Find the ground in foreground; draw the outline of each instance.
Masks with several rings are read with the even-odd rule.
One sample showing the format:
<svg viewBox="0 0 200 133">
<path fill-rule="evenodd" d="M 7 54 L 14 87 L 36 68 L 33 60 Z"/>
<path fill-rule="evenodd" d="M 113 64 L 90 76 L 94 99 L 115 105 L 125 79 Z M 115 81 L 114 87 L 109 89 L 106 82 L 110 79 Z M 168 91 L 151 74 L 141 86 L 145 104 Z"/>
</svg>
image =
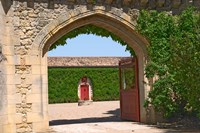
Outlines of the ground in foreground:
<svg viewBox="0 0 200 133">
<path fill-rule="evenodd" d="M 139 123 L 127 121 L 121 121 L 120 116 L 119 101 L 107 101 L 105 102 L 93 102 L 93 104 L 86 106 L 80 106 L 79 107 L 77 103 L 59 104 L 55 104 L 49 105 L 50 128 L 50 132 L 54 133 L 192 133 L 200 133 L 200 129 L 199 131 L 192 129 L 184 130 L 186 129 L 174 129 L 166 128 L 164 129 L 158 128 L 154 125 L 146 125 Z"/>
</svg>

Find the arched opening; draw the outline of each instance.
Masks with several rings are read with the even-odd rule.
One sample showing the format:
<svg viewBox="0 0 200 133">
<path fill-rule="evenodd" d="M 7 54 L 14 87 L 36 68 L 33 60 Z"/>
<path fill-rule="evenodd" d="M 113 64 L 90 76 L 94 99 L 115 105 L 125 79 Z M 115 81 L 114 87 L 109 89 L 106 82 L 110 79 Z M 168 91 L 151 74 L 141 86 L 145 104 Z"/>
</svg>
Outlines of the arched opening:
<svg viewBox="0 0 200 133">
<path fill-rule="evenodd" d="M 89 78 L 86 76 L 82 77 L 79 81 L 78 86 L 78 93 L 77 91 L 78 95 L 78 98 L 80 102 L 78 103 L 81 103 L 81 101 L 92 101 L 93 97 L 92 99 L 93 96 L 92 85 L 90 78 Z"/>
<path fill-rule="evenodd" d="M 134 23 L 128 15 L 124 14 L 114 14 L 106 12 L 102 10 L 95 10 L 93 11 L 80 13 L 73 16 L 62 16 L 57 19 L 45 27 L 38 35 L 33 43 L 33 50 L 39 50 L 37 55 L 36 56 L 40 58 L 41 63 L 41 67 L 47 67 L 47 52 L 52 45 L 54 43 L 60 38 L 67 33 L 76 29 L 82 26 L 91 24 L 105 29 L 119 37 L 128 44 L 128 46 L 132 48 L 134 50 L 138 60 L 138 85 L 140 92 L 139 96 L 140 98 L 140 114 L 141 122 L 146 122 L 146 112 L 144 108 L 143 107 L 144 100 L 146 96 L 147 91 L 147 87 L 143 84 L 146 80 L 144 76 L 144 68 L 146 60 L 147 55 L 146 48 L 147 41 L 134 31 Z M 45 93 L 48 89 L 47 85 L 43 85 L 42 90 L 43 92 L 41 96 L 44 101 L 46 100 L 47 94 Z M 42 69 L 41 70 L 41 74 L 43 78 L 47 77 L 47 71 Z M 43 112 L 43 115 L 49 115 L 45 112 Z M 46 109 L 48 105 L 45 105 L 44 109 Z"/>
<path fill-rule="evenodd" d="M 81 100 L 81 95 L 80 90 L 77 98 L 77 83 L 79 90 L 82 83 L 80 79 L 85 76 L 89 78 L 88 82 L 85 84 L 89 84 L 89 86 L 92 86 L 92 81 L 94 84 L 94 101 L 103 101 L 111 99 L 115 100 L 119 100 L 119 83 L 118 79 L 119 75 L 118 64 L 121 59 L 125 58 L 129 58 L 131 55 L 129 51 L 125 51 L 126 47 L 121 45 L 110 38 L 96 36 L 92 34 L 87 35 L 85 34 L 72 39 L 67 39 L 67 43 L 63 46 L 59 46 L 53 49 L 48 52 L 48 82 L 49 102 L 50 104 L 63 102 L 65 103 L 78 102 L 78 100 Z M 100 97 L 97 95 L 101 95 Z"/>
<path fill-rule="evenodd" d="M 109 48 L 109 42 L 105 45 L 101 44 L 107 42 L 108 38 L 104 38 L 91 36 L 85 36 L 84 40 L 92 40 L 93 38 L 97 41 L 101 41 L 101 43 L 96 43 L 92 41 L 85 41 L 81 39 L 75 43 L 80 43 L 79 45 L 74 44 L 70 44 L 70 41 L 67 41 L 66 47 L 73 51 L 72 47 L 68 47 L 71 45 L 76 45 L 76 49 L 82 50 L 81 45 L 86 46 L 85 42 L 92 43 L 89 45 L 93 45 L 97 46 L 100 45 L 105 48 L 100 51 L 100 53 L 104 53 L 103 57 L 88 57 L 92 51 L 96 51 L 95 47 L 89 48 L 87 57 L 84 56 L 77 52 L 74 56 L 81 55 L 77 57 L 60 57 L 60 59 L 67 59 L 59 62 L 59 57 L 47 57 L 50 58 L 54 58 L 52 66 L 56 64 L 62 65 L 62 72 L 58 74 L 52 75 L 51 71 L 48 71 L 48 75 L 56 81 L 49 81 L 49 92 L 53 89 L 51 87 L 53 83 L 55 89 L 58 89 L 60 85 L 64 83 L 64 88 L 65 92 L 61 91 L 57 91 L 50 94 L 56 93 L 57 97 L 59 98 L 67 92 L 67 99 L 70 100 L 63 103 L 62 112 L 52 109 L 60 105 L 57 103 L 49 105 L 49 116 L 50 126 L 57 131 L 56 125 L 62 125 L 64 126 L 68 124 L 73 126 L 73 123 L 80 124 L 80 123 L 89 124 L 97 123 L 101 122 L 102 123 L 121 122 L 120 118 L 119 87 L 120 89 L 119 76 L 119 71 L 118 64 L 121 59 L 131 58 L 129 52 L 129 57 L 118 57 L 118 58 L 122 58 L 117 61 L 112 61 L 117 59 L 116 56 L 120 53 L 124 52 L 125 54 L 125 49 L 119 51 L 115 53 L 115 57 L 106 57 L 104 56 L 108 56 L 104 52 L 106 47 L 110 52 L 115 51 L 114 46 L 120 46 L 120 48 L 124 48 L 120 44 L 116 43 L 113 44 L 113 47 Z M 71 93 L 73 89 L 76 95 L 76 83 L 79 79 L 78 90 L 78 100 L 72 102 L 71 98 L 75 96 Z M 90 94 L 92 89 L 94 89 L 94 102 L 91 101 L 92 99 Z M 77 107 L 77 101 L 79 105 L 90 105 L 87 107 Z M 110 65 L 107 63 L 103 63 L 103 61 L 107 62 L 115 62 Z M 73 110 L 77 113 L 71 113 L 67 110 Z M 69 114 L 70 116 L 66 115 L 62 115 L 62 118 L 58 116 L 61 114 Z M 106 58 L 111 60 L 100 60 L 100 58 Z M 79 37 L 72 39 L 75 40 L 79 40 Z M 50 114 L 56 114 L 57 118 L 54 116 Z M 65 61 L 68 66 L 67 68 L 65 65 Z M 74 83 L 75 87 L 70 86 Z M 76 74 L 72 74 L 69 69 L 74 73 Z M 61 79 L 59 75 L 63 75 Z M 82 67 L 81 63 L 85 64 Z M 94 86 L 92 87 L 91 80 Z M 82 76 L 86 74 L 88 76 Z M 87 115 L 83 115 L 86 113 L 87 111 Z M 96 48 L 101 48 L 100 46 Z M 59 69 L 58 67 L 54 69 Z M 70 79 L 71 76 L 73 80 Z M 49 101 L 51 98 L 49 96 Z M 56 48 L 54 52 L 56 52 Z M 62 99 L 66 100 L 66 98 Z M 83 79 L 86 78 L 87 80 Z M 57 93 L 62 92 L 59 94 Z M 109 107 L 111 108 L 104 108 Z"/>
<path fill-rule="evenodd" d="M 91 34 L 81 34 L 74 38 L 66 39 L 64 40 L 65 44 L 60 46 L 57 46 L 56 48 L 49 51 L 48 52 L 48 57 L 53 57 L 57 56 L 61 57 L 66 56 L 78 57 L 76 56 L 90 57 L 94 57 L 99 56 L 97 57 L 107 56 L 105 57 L 110 56 L 116 57 L 120 56 L 123 57 L 127 56 L 131 56 L 130 52 L 127 49 L 126 51 L 126 46 L 122 46 L 119 42 L 113 41 L 111 37 L 102 37 L 97 35 Z"/>
</svg>

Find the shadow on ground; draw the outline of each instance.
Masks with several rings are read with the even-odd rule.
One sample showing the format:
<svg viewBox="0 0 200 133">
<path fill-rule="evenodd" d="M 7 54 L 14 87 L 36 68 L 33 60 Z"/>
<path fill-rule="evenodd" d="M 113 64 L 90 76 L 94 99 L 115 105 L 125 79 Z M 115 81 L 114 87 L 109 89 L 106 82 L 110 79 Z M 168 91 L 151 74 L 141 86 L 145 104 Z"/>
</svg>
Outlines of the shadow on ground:
<svg viewBox="0 0 200 133">
<path fill-rule="evenodd" d="M 154 127 L 158 129 L 161 129 L 166 130 L 162 132 L 165 133 L 200 133 L 200 127 L 194 126 L 195 127 L 183 125 L 177 124 L 172 125 L 174 124 L 172 123 L 168 123 L 168 125 L 166 126 L 160 125 L 159 123 L 156 125 L 152 125 L 152 127 Z"/>
<path fill-rule="evenodd" d="M 162 132 L 164 133 L 200 133 L 200 130 L 194 129 L 164 129 L 166 130 Z"/>
<path fill-rule="evenodd" d="M 120 109 L 115 109 L 117 110 L 111 110 L 104 113 L 105 114 L 109 114 L 112 116 L 106 117 L 93 117 L 89 118 L 75 119 L 65 119 L 53 120 L 49 122 L 49 125 L 52 126 L 60 125 L 71 124 L 89 123 L 109 122 L 121 122 L 119 121 L 123 122 L 120 118 Z"/>
<path fill-rule="evenodd" d="M 168 122 L 159 123 L 155 126 L 160 129 L 165 129 L 170 130 L 165 133 L 195 133 L 193 132 L 198 133 L 200 133 L 200 119 L 196 118 L 198 117 L 192 116 L 184 116 L 180 118 L 169 118 L 173 120 L 168 120 Z"/>
<path fill-rule="evenodd" d="M 120 117 L 120 109 L 115 109 L 117 110 L 111 110 L 104 113 L 102 114 L 110 114 L 110 116 L 108 117 L 93 117 L 89 118 L 75 119 L 63 119 L 53 120 L 49 122 L 49 125 L 52 126 L 56 126 L 69 124 L 73 124 L 90 123 L 96 123 L 113 122 L 128 122 L 126 121 L 122 121 Z M 148 125 L 140 123 L 134 122 L 133 123 L 133 127 L 134 125 L 134 124 L 147 126 L 152 128 L 163 129 L 162 133 L 200 133 L 200 127 L 198 128 L 187 128 L 176 126 L 178 127 L 166 127 L 158 125 Z"/>
</svg>

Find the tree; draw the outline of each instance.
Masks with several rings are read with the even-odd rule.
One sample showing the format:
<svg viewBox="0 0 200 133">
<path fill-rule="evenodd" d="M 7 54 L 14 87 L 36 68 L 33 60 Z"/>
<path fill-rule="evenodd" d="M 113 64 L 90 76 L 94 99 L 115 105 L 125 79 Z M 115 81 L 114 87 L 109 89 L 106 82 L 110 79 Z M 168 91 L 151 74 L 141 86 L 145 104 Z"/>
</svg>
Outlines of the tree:
<svg viewBox="0 0 200 133">
<path fill-rule="evenodd" d="M 198 106 L 200 102 L 200 95 L 199 97 L 200 89 L 199 77 L 200 69 L 200 13 L 196 11 L 193 7 L 189 7 L 179 15 L 175 16 L 172 15 L 167 12 L 147 11 L 141 11 L 138 20 L 137 30 L 148 39 L 150 44 L 148 47 L 149 60 L 145 70 L 147 78 L 152 78 L 156 76 L 159 79 L 154 82 L 153 87 L 149 94 L 149 97 L 146 101 L 146 106 L 150 105 L 150 104 L 154 106 L 156 110 L 164 112 L 165 116 L 170 116 L 175 113 L 180 111 L 184 113 L 190 111 L 196 112 L 200 114 L 200 107 Z"/>
</svg>

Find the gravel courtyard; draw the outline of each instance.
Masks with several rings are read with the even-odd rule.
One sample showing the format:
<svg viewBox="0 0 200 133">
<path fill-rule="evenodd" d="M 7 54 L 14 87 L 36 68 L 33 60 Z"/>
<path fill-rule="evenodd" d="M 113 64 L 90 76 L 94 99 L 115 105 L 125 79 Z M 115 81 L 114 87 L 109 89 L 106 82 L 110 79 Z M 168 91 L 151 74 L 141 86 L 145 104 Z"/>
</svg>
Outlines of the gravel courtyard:
<svg viewBox="0 0 200 133">
<path fill-rule="evenodd" d="M 53 104 L 49 105 L 50 131 L 53 133 L 188 133 L 192 132 L 192 131 L 175 130 L 171 129 L 159 129 L 152 125 L 146 125 L 134 122 L 126 121 L 121 121 L 120 118 L 119 101 L 110 101 L 108 102 L 93 102 L 93 104 L 85 106 L 80 106 L 79 107 L 77 103 L 59 104 Z M 193 132 L 197 133 L 200 133 L 200 131 L 193 131 Z"/>
</svg>

